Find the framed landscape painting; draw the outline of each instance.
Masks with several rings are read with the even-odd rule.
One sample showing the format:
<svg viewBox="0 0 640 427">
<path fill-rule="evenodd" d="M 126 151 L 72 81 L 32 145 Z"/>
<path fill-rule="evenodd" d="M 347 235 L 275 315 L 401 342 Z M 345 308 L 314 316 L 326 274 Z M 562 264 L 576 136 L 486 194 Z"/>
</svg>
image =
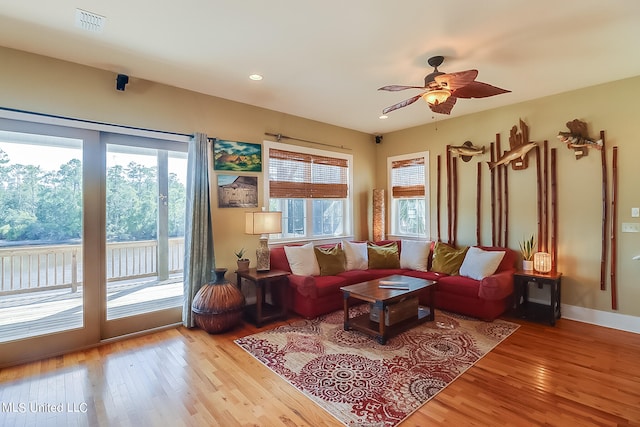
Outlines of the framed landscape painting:
<svg viewBox="0 0 640 427">
<path fill-rule="evenodd" d="M 262 148 L 261 144 L 248 143 L 223 140 L 214 140 L 214 170 L 229 171 L 262 172 Z"/>
<path fill-rule="evenodd" d="M 218 206 L 221 208 L 240 207 L 245 208 L 258 207 L 257 177 L 251 176 L 223 175 L 221 173 L 218 177 Z"/>
</svg>

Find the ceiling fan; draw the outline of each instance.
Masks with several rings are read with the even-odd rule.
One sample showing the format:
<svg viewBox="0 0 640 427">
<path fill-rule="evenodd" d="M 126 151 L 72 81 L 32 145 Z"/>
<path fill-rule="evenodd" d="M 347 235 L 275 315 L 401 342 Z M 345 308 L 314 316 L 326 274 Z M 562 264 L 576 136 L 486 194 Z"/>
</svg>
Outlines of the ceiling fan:
<svg viewBox="0 0 640 427">
<path fill-rule="evenodd" d="M 413 86 L 393 85 L 383 86 L 377 90 L 396 91 L 411 89 L 422 89 L 423 93 L 383 109 L 383 114 L 390 112 L 409 105 L 421 98 L 425 99 L 431 110 L 436 113 L 446 114 L 450 113 L 458 98 L 484 98 L 510 92 L 506 90 L 486 83 L 475 81 L 478 74 L 477 69 L 451 73 L 440 72 L 437 67 L 444 62 L 444 56 L 435 56 L 428 59 L 428 63 L 435 70 L 424 78 L 424 86 Z"/>
</svg>

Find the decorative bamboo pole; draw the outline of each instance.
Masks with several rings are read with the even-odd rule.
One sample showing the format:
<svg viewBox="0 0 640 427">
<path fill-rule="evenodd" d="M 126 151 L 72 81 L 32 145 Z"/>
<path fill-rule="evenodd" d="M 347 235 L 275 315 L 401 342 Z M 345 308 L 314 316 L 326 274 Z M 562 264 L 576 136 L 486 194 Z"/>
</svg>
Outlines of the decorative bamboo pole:
<svg viewBox="0 0 640 427">
<path fill-rule="evenodd" d="M 543 249 L 544 253 L 549 251 L 549 173 L 548 169 L 549 161 L 548 140 L 543 140 L 544 163 L 544 167 L 543 178 L 544 182 L 543 187 L 543 214 L 542 241 L 544 245 Z"/>
<path fill-rule="evenodd" d="M 507 247 L 508 243 L 509 218 L 509 213 L 508 180 L 508 167 L 503 167 L 504 175 L 504 237 L 503 246 Z"/>
<path fill-rule="evenodd" d="M 618 160 L 618 146 L 613 146 L 612 173 L 612 194 L 611 227 L 611 243 L 610 280 L 612 309 L 617 311 L 617 278 L 616 274 L 617 252 L 616 246 L 617 236 L 617 213 L 618 179 L 617 158 Z"/>
<path fill-rule="evenodd" d="M 557 191 L 557 178 L 556 155 L 556 150 L 554 147 L 551 151 L 551 196 L 552 218 L 551 248 L 552 266 L 552 271 L 553 273 L 557 272 L 557 243 L 558 221 Z"/>
<path fill-rule="evenodd" d="M 436 196 L 436 206 L 437 228 L 437 241 L 441 241 L 441 157 L 442 156 L 438 155 L 436 165 L 437 163 L 437 173 Z"/>
<path fill-rule="evenodd" d="M 606 270 L 607 248 L 607 232 L 608 210 L 607 173 L 606 150 L 605 138 L 604 131 L 600 131 L 600 138 L 602 141 L 601 157 L 602 171 L 602 234 L 601 261 L 601 271 L 600 286 L 601 290 L 606 290 Z"/>
<path fill-rule="evenodd" d="M 448 243 L 452 244 L 452 185 L 451 158 L 451 154 L 449 150 L 450 145 L 446 145 L 446 158 L 447 166 L 446 164 L 447 174 L 447 220 L 448 218 L 447 227 L 447 239 Z"/>
<path fill-rule="evenodd" d="M 452 219 L 453 217 L 452 226 L 452 244 L 455 248 L 457 237 L 457 222 L 458 200 L 458 180 L 457 161 L 457 157 L 452 157 L 452 167 L 453 195 L 453 199 Z"/>
<path fill-rule="evenodd" d="M 481 245 L 481 191 L 482 163 L 478 161 L 477 166 L 477 183 L 476 194 L 477 192 L 476 203 L 476 245 Z"/>
<path fill-rule="evenodd" d="M 491 228 L 492 232 L 491 237 L 491 245 L 496 247 L 496 211 L 495 213 L 496 208 L 495 204 L 496 200 L 495 191 L 495 168 L 490 170 L 491 194 Z M 496 162 L 495 156 L 494 143 L 490 143 L 490 150 L 491 162 Z"/>
<path fill-rule="evenodd" d="M 544 246 L 542 243 L 543 234 L 542 229 L 542 205 L 543 201 L 542 197 L 542 179 L 541 170 L 542 166 L 541 162 L 542 162 L 541 156 L 542 154 L 542 150 L 540 146 L 535 146 L 536 156 L 536 162 L 537 184 L 537 206 L 538 242 L 538 246 L 539 250 L 544 252 Z"/>
<path fill-rule="evenodd" d="M 502 239 L 502 213 L 503 209 L 502 200 L 502 175 L 499 168 L 504 167 L 501 165 L 496 167 L 497 171 L 496 173 L 497 179 L 497 202 L 498 206 L 497 210 L 498 218 L 497 230 L 498 234 L 498 238 L 497 245 L 501 247 L 503 246 Z M 503 154 L 501 148 L 500 138 L 500 134 L 496 134 L 496 151 L 498 160 Z"/>
</svg>

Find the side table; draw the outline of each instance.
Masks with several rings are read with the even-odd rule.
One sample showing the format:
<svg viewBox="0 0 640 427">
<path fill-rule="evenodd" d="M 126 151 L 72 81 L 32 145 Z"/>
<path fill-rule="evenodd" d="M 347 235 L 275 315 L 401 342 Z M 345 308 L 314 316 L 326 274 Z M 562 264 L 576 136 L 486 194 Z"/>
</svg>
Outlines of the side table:
<svg viewBox="0 0 640 427">
<path fill-rule="evenodd" d="M 236 271 L 237 279 L 237 286 L 241 289 L 242 279 L 254 285 L 256 290 L 256 303 L 245 306 L 245 316 L 253 323 L 259 327 L 268 322 L 278 319 L 282 319 L 286 318 L 288 310 L 287 298 L 288 292 L 288 278 L 289 272 L 277 270 L 272 270 L 264 272 L 258 272 L 255 267 L 250 269 L 242 271 Z M 271 290 L 272 304 L 265 302 L 266 288 L 270 285 Z"/>
<path fill-rule="evenodd" d="M 532 271 L 517 271 L 514 275 L 514 292 L 515 300 L 514 307 L 516 316 L 519 317 L 536 321 L 542 320 L 548 321 L 551 326 L 555 326 L 556 319 L 561 318 L 561 279 L 562 273 L 556 272 L 544 273 L 540 273 Z M 528 283 L 536 283 L 540 289 L 547 284 L 550 288 L 550 305 L 534 303 L 528 300 Z"/>
</svg>

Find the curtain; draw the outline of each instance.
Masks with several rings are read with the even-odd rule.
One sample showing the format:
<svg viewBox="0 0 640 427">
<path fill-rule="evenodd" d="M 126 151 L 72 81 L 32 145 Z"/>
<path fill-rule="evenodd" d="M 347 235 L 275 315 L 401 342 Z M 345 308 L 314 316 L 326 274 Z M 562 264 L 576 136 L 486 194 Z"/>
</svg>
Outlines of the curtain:
<svg viewBox="0 0 640 427">
<path fill-rule="evenodd" d="M 187 182 L 187 194 L 185 228 L 184 288 L 183 323 L 185 327 L 195 327 L 191 308 L 194 297 L 202 285 L 210 281 L 215 264 L 213 245 L 213 233 L 211 220 L 209 168 L 211 148 L 206 134 L 196 133 L 189 144 Z"/>
</svg>

